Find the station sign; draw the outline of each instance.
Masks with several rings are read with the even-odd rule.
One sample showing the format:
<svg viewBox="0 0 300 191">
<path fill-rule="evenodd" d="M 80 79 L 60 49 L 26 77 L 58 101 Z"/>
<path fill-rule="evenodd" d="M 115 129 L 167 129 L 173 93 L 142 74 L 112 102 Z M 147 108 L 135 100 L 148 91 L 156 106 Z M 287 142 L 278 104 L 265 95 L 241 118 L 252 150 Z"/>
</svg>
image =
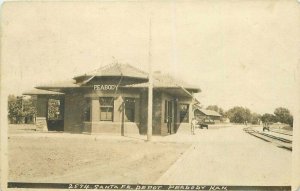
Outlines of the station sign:
<svg viewBox="0 0 300 191">
<path fill-rule="evenodd" d="M 94 85 L 93 88 L 94 90 L 99 91 L 108 91 L 117 90 L 118 89 L 117 85 Z"/>
</svg>

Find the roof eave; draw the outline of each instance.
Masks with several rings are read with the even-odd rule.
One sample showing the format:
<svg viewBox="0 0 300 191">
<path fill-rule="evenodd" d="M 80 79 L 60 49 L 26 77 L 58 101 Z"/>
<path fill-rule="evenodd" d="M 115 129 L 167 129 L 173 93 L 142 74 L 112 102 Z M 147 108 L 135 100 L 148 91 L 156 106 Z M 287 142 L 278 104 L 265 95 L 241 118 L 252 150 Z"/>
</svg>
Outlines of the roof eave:
<svg viewBox="0 0 300 191">
<path fill-rule="evenodd" d="M 35 88 L 37 89 L 30 91 L 22 93 L 22 95 L 27 95 L 31 96 L 36 95 L 56 95 L 54 96 L 64 95 L 64 93 L 60 92 L 46 90 L 40 89 Z"/>
<path fill-rule="evenodd" d="M 63 90 L 68 90 L 76 88 L 79 88 L 77 87 L 51 87 L 37 86 L 39 87 L 34 87 L 37 89 L 51 91 L 56 92 L 63 93 Z"/>
<path fill-rule="evenodd" d="M 191 91 L 195 93 L 200 93 L 203 91 L 199 88 L 184 88 L 187 89 L 189 91 Z"/>
</svg>

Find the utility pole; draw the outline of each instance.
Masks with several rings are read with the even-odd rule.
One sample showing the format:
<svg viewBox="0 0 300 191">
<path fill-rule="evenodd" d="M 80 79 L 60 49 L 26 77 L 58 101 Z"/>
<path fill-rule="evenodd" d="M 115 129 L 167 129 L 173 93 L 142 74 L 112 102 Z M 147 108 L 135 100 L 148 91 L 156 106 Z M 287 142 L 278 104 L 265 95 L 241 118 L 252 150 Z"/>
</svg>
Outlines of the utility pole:
<svg viewBox="0 0 300 191">
<path fill-rule="evenodd" d="M 153 98 L 153 84 L 152 73 L 152 69 L 151 56 L 152 58 L 151 49 L 151 40 L 152 42 L 151 33 L 151 15 L 150 13 L 149 31 L 149 50 L 148 54 L 149 58 L 148 63 L 148 70 L 149 74 L 148 81 L 149 79 L 148 86 L 148 112 L 147 129 L 147 141 L 151 141 L 152 135 L 152 116 Z"/>
<path fill-rule="evenodd" d="M 122 122 L 121 127 L 121 136 L 125 136 L 124 128 L 125 116 L 125 103 L 126 105 L 125 101 L 127 100 L 124 100 L 122 104 L 122 120 L 121 124 Z"/>
</svg>

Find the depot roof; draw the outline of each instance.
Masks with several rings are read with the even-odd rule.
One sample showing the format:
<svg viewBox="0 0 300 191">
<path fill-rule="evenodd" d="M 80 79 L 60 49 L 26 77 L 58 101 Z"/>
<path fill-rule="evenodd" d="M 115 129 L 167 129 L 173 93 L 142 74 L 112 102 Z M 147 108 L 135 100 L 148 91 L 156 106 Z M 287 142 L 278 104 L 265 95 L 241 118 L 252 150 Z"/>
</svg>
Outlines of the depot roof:
<svg viewBox="0 0 300 191">
<path fill-rule="evenodd" d="M 60 92 L 61 89 L 65 89 L 76 88 L 80 87 L 80 84 L 76 84 L 76 81 L 74 80 L 65 80 L 67 81 L 62 81 L 54 82 L 42 85 L 40 85 L 36 87 L 37 89 L 48 90 L 53 91 Z"/>
<path fill-rule="evenodd" d="M 43 85 L 37 86 L 36 88 L 45 90 L 58 91 L 58 92 L 64 89 L 73 88 L 77 88 L 82 87 L 94 78 L 105 77 L 124 77 L 136 79 L 143 79 L 143 82 L 123 86 L 123 88 L 143 88 L 148 87 L 148 83 L 145 83 L 145 80 L 149 80 L 148 79 L 149 74 L 143 71 L 128 64 L 121 64 L 117 63 L 115 64 L 111 64 L 100 68 L 91 72 L 82 75 L 76 76 L 71 80 Z M 179 88 L 185 91 L 189 90 L 196 93 L 201 92 L 201 89 L 195 86 L 193 86 L 177 79 L 169 75 L 162 74 L 159 72 L 155 72 L 153 75 L 153 88 Z"/>
<path fill-rule="evenodd" d="M 189 90 L 193 90 L 195 92 L 201 92 L 201 89 L 191 85 L 187 83 L 174 78 L 170 75 L 166 74 L 162 74 L 159 72 L 155 72 L 153 75 L 153 84 L 154 88 L 176 88 L 181 87 Z M 124 87 L 131 87 L 135 88 L 142 87 L 148 87 L 148 81 L 147 83 L 143 83 L 128 85 Z"/>
<path fill-rule="evenodd" d="M 77 80 L 81 78 L 90 77 L 99 77 L 110 76 L 108 77 L 119 76 L 137 78 L 147 79 L 148 78 L 148 74 L 145 72 L 128 64 L 123 64 L 116 63 L 108 65 L 99 68 L 90 72 L 83 74 L 84 75 L 75 76 L 74 79 Z"/>
</svg>

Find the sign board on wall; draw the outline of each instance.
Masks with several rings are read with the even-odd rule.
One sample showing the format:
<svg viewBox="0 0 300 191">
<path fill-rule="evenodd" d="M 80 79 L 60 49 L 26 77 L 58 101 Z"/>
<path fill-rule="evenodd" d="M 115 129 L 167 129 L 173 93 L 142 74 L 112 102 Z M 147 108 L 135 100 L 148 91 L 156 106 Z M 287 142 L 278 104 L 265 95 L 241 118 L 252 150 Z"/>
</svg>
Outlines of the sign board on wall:
<svg viewBox="0 0 300 191">
<path fill-rule="evenodd" d="M 101 91 L 113 90 L 117 90 L 118 86 L 117 88 L 117 85 L 94 85 L 94 90 Z"/>
</svg>

